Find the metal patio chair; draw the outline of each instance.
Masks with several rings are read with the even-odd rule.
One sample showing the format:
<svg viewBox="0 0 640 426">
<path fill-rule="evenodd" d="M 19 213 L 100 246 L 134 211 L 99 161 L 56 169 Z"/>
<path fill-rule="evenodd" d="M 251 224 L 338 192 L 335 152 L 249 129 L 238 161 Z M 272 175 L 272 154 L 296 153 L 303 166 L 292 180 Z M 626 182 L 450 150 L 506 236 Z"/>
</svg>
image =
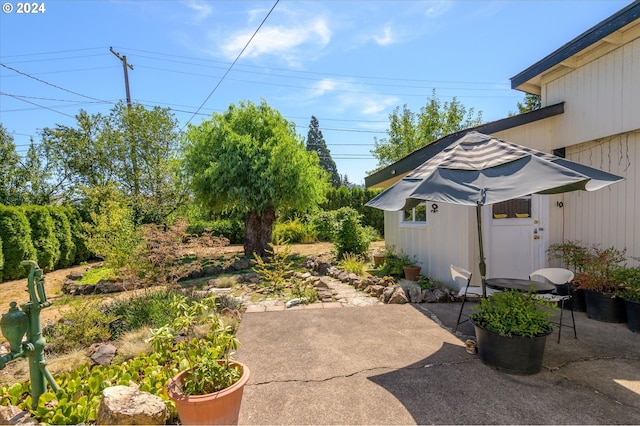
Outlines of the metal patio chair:
<svg viewBox="0 0 640 426">
<path fill-rule="evenodd" d="M 568 269 L 560 268 L 544 268 L 534 271 L 529 276 L 530 281 L 533 276 L 539 276 L 558 286 L 569 285 L 574 277 L 574 273 Z M 536 297 L 543 298 L 554 302 L 558 302 L 560 306 L 560 321 L 557 323 L 559 332 L 557 342 L 560 343 L 561 332 L 563 325 L 563 312 L 565 309 L 565 303 L 572 300 L 571 290 L 567 292 L 569 294 L 563 295 L 556 292 L 545 294 L 537 294 Z M 574 329 L 574 338 L 577 338 L 577 334 L 573 309 L 573 303 L 571 303 L 571 313 L 572 325 L 566 325 L 566 326 Z"/>
<path fill-rule="evenodd" d="M 482 288 L 479 286 L 471 285 L 472 273 L 469 271 L 459 266 L 451 265 L 450 267 L 452 279 L 456 282 L 459 278 L 466 282 L 460 289 L 457 296 L 462 297 L 462 302 L 454 331 L 454 333 L 457 332 L 458 326 L 463 323 L 469 321 L 468 318 L 460 322 L 466 301 L 467 295 L 471 295 L 482 296 Z M 493 289 L 486 287 L 486 293 L 487 297 L 495 293 L 500 292 L 500 290 Z"/>
</svg>

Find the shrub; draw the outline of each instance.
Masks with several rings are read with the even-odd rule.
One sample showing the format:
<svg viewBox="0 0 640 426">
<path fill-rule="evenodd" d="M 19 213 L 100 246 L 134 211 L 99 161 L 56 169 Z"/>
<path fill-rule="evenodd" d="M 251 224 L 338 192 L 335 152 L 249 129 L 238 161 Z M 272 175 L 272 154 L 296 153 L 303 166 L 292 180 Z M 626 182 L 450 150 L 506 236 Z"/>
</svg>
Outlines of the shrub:
<svg viewBox="0 0 640 426">
<path fill-rule="evenodd" d="M 341 268 L 345 271 L 349 273 L 354 273 L 358 275 L 364 275 L 365 271 L 365 263 L 363 257 L 359 255 L 354 255 L 350 253 L 345 253 L 342 258 L 339 264 Z"/>
<path fill-rule="evenodd" d="M 365 255 L 368 251 L 370 242 L 360 222 L 359 214 L 356 210 L 349 207 L 345 207 L 338 210 L 336 216 L 338 223 L 337 229 L 333 243 L 336 251 L 336 257 L 340 260 L 345 253 L 350 253 L 356 255 Z"/>
<path fill-rule="evenodd" d="M 313 225 L 304 223 L 299 219 L 290 220 L 283 223 L 276 223 L 272 239 L 274 243 L 277 241 L 283 241 L 287 243 L 310 243 L 316 241 L 315 234 L 315 230 L 313 229 Z"/>
<path fill-rule="evenodd" d="M 133 219 L 133 210 L 117 197 L 113 197 L 104 200 L 96 210 L 90 213 L 92 223 L 83 223 L 87 236 L 87 247 L 95 254 L 103 257 L 105 266 L 117 269 L 131 268 L 136 264 L 142 249 L 142 238 L 135 226 Z"/>
<path fill-rule="evenodd" d="M 36 251 L 38 266 L 45 271 L 55 270 L 55 266 L 60 256 L 59 242 L 55 234 L 54 226 L 54 222 L 47 208 L 43 206 L 34 206 L 23 207 L 23 210 L 29 221 L 31 229 L 31 236 L 32 242 Z"/>
<path fill-rule="evenodd" d="M 242 244 L 244 240 L 244 236 L 245 230 L 243 222 L 238 220 L 226 219 L 211 221 L 199 221 L 192 223 L 187 227 L 186 232 L 189 234 L 201 235 L 205 232 L 209 232 L 212 236 L 223 236 L 229 240 L 231 244 Z"/>
<path fill-rule="evenodd" d="M 3 279 L 3 274 L 4 260 L 4 256 L 2 250 L 2 240 L 0 237 L 0 283 Z"/>
<path fill-rule="evenodd" d="M 110 324 L 117 319 L 115 315 L 109 313 L 105 313 L 100 307 L 98 301 L 77 300 L 69 304 L 69 310 L 64 312 L 62 321 L 58 321 L 51 326 L 44 328 L 43 334 L 47 340 L 47 350 L 58 353 L 67 352 L 75 349 L 79 349 L 88 347 L 94 343 L 102 342 L 110 340 L 111 336 Z"/>
<path fill-rule="evenodd" d="M 503 336 L 511 336 L 534 337 L 543 335 L 550 330 L 551 326 L 550 318 L 554 315 L 554 308 L 551 302 L 536 298 L 534 294 L 521 292 L 513 290 L 509 290 L 494 294 L 489 298 L 483 298 L 471 318 L 474 323 L 487 330 Z"/>
<path fill-rule="evenodd" d="M 290 270 L 293 264 L 294 263 L 289 260 L 291 249 L 288 245 L 282 250 L 276 250 L 275 248 L 266 251 L 272 256 L 266 261 L 261 257 L 254 253 L 254 259 L 256 263 L 253 269 L 260 277 L 265 285 L 272 291 L 280 294 L 284 288 L 286 273 Z"/>
<path fill-rule="evenodd" d="M 60 255 L 56 263 L 55 268 L 66 268 L 74 264 L 76 250 L 72 235 L 70 223 L 64 208 L 49 206 L 48 209 L 54 223 L 54 232 L 59 243 Z"/>
<path fill-rule="evenodd" d="M 37 260 L 37 255 L 31 239 L 31 228 L 28 220 L 24 213 L 19 208 L 0 206 L 0 238 L 2 241 L 2 247 L 4 260 L 3 277 L 4 280 L 11 280 L 23 278 L 28 275 L 28 270 L 19 264 L 24 260 Z"/>
<path fill-rule="evenodd" d="M 357 187 L 349 188 L 342 186 L 343 187 L 330 189 L 326 196 L 327 201 L 320 206 L 327 210 L 337 210 L 344 207 L 350 207 L 356 210 L 361 216 L 361 223 L 365 226 L 370 226 L 377 230 L 380 235 L 384 235 L 384 211 L 377 209 L 365 206 L 366 202 L 372 199 L 382 191 L 381 189 L 362 189 Z"/>
<path fill-rule="evenodd" d="M 380 274 L 384 276 L 402 277 L 404 274 L 404 266 L 409 266 L 414 265 L 417 261 L 417 259 L 411 257 L 403 252 L 395 253 L 394 248 L 390 247 L 385 252 L 383 260 L 380 269 Z"/>
<path fill-rule="evenodd" d="M 156 291 L 146 295 L 122 300 L 117 300 L 102 308 L 106 316 L 118 318 L 112 323 L 110 331 L 114 339 L 129 331 L 135 330 L 144 327 L 156 328 L 164 325 L 170 323 L 177 314 L 177 310 L 173 309 L 172 301 L 174 292 L 169 291 Z"/>
<path fill-rule="evenodd" d="M 69 221 L 72 239 L 75 249 L 73 264 L 79 264 L 91 258 L 92 255 L 89 250 L 86 244 L 86 236 L 82 222 L 82 217 L 78 210 L 72 207 L 65 207 L 64 210 Z"/>
<path fill-rule="evenodd" d="M 310 221 L 313 226 L 318 241 L 333 241 L 338 226 L 337 215 L 337 210 L 331 211 L 321 211 L 314 213 L 310 216 Z"/>
</svg>

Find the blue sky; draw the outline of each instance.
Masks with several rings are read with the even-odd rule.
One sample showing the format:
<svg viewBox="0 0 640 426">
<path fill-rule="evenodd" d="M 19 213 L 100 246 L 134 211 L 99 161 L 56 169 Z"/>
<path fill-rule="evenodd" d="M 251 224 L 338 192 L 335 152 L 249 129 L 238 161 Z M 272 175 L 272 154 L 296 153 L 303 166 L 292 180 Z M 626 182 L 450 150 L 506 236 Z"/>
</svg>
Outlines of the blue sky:
<svg viewBox="0 0 640 426">
<path fill-rule="evenodd" d="M 20 153 L 26 152 L 31 137 L 39 143 L 38 130 L 60 124 L 75 126 L 74 116 L 81 108 L 91 113 L 108 113 L 114 103 L 126 98 L 122 62 L 109 51 L 111 46 L 135 68 L 129 71 L 131 99 L 144 105 L 170 107 L 181 125 L 195 124 L 243 99 L 258 103 L 263 99 L 297 125 L 297 132 L 306 138 L 311 115 L 315 115 L 340 173 L 359 185 L 378 162 L 370 154 L 375 137 L 385 138 L 389 112 L 405 104 L 416 112 L 430 99 L 433 89 L 443 103 L 455 97 L 465 106 L 482 112 L 483 122 L 494 121 L 515 112 L 524 94 L 510 89 L 510 78 L 632 2 L 630 1 L 308 1 L 280 0 L 241 56 L 241 52 L 276 1 L 146 1 L 38 1 L 45 11 L 17 14 L 18 2 L 1 0 L 3 11 L 0 15 L 0 120 L 12 135 Z"/>
</svg>

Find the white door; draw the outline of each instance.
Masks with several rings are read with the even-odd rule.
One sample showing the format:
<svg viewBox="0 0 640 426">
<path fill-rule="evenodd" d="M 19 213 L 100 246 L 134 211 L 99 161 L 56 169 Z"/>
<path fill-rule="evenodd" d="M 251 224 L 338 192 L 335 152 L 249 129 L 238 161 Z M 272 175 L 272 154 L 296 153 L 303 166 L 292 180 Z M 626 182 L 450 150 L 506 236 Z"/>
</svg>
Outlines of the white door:
<svg viewBox="0 0 640 426">
<path fill-rule="evenodd" d="M 533 195 L 493 206 L 484 206 L 483 211 L 483 232 L 487 236 L 484 243 L 485 248 L 487 268 L 487 278 L 502 277 L 527 279 L 529 273 L 545 265 L 545 253 L 548 246 L 548 240 L 545 230 L 545 225 L 548 219 L 548 201 L 546 196 Z"/>
</svg>

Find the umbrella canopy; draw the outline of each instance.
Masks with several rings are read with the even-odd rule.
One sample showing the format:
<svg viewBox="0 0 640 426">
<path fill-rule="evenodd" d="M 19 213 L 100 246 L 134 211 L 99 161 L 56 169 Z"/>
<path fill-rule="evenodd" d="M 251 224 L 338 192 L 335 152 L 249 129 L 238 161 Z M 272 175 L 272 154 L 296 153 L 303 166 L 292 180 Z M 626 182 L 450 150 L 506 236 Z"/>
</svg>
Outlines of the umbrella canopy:
<svg viewBox="0 0 640 426">
<path fill-rule="evenodd" d="M 383 210 L 396 211 L 411 208 L 425 200 L 463 205 L 476 206 L 480 249 L 480 269 L 482 280 L 483 296 L 485 292 L 486 265 L 483 252 L 480 211 L 482 206 L 510 200 L 531 194 L 554 194 L 580 190 L 593 191 L 624 179 L 618 176 L 546 153 L 472 131 L 457 140 L 370 201 L 365 205 Z"/>
</svg>

